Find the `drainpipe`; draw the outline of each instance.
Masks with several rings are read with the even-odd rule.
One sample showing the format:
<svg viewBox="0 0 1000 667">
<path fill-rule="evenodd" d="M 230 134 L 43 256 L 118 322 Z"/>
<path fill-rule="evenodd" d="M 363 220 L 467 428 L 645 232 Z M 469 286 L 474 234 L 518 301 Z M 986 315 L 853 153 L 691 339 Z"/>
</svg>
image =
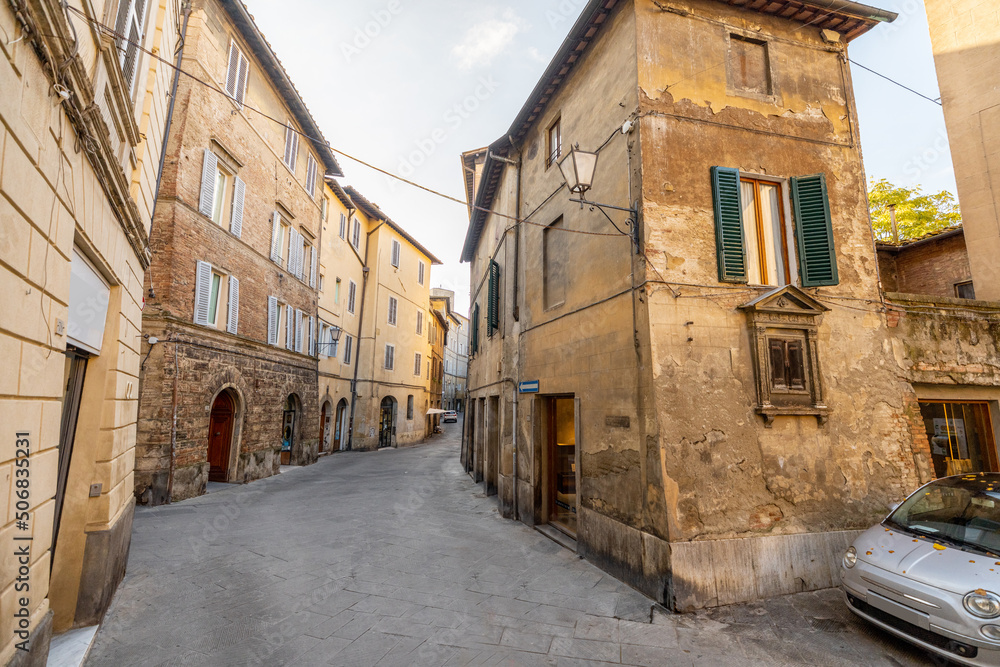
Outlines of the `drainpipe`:
<svg viewBox="0 0 1000 667">
<path fill-rule="evenodd" d="M 171 89 L 170 100 L 165 125 L 157 176 L 154 200 L 150 218 L 151 224 L 155 214 L 161 182 L 165 164 L 171 127 L 183 57 L 189 20 L 192 9 L 190 0 L 183 2 L 182 12 L 184 17 L 181 35 L 181 41 L 176 60 L 174 76 Z"/>
</svg>

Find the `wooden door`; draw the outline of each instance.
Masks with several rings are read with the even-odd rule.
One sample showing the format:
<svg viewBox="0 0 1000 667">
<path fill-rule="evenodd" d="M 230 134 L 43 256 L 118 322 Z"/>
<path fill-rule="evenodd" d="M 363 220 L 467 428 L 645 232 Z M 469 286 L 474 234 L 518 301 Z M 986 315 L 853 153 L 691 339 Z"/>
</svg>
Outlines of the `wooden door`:
<svg viewBox="0 0 1000 667">
<path fill-rule="evenodd" d="M 344 448 L 343 440 L 345 421 L 346 405 L 342 402 L 338 405 L 334 427 L 334 441 L 333 450 L 338 451 Z"/>
<path fill-rule="evenodd" d="M 208 453 L 209 471 L 209 481 L 228 482 L 228 476 L 233 427 L 234 407 L 232 400 L 227 393 L 223 392 L 216 399 L 211 412 Z"/>
</svg>

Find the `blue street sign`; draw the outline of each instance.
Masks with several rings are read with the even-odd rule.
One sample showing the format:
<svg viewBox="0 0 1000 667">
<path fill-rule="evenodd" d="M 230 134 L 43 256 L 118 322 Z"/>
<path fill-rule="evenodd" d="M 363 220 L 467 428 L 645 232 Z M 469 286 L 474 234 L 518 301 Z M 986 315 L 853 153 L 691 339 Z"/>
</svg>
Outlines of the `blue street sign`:
<svg viewBox="0 0 1000 667">
<path fill-rule="evenodd" d="M 539 393 L 539 380 L 534 381 L 528 381 L 520 382 L 519 387 L 519 393 Z"/>
</svg>

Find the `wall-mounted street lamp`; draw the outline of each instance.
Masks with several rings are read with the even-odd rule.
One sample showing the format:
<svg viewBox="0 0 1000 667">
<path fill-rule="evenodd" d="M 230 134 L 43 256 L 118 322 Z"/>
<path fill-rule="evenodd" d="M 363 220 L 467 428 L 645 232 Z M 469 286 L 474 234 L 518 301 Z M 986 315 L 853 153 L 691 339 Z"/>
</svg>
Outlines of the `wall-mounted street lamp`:
<svg viewBox="0 0 1000 667">
<path fill-rule="evenodd" d="M 318 344 L 318 348 L 329 347 L 337 345 L 342 335 L 343 331 L 341 327 L 333 325 L 330 326 L 330 332 L 329 341 L 322 341 Z"/>
<path fill-rule="evenodd" d="M 571 202 L 580 203 L 582 209 L 585 203 L 593 209 L 599 209 L 616 229 L 622 234 L 631 238 L 635 252 L 639 253 L 638 224 L 638 201 L 629 208 L 592 202 L 585 199 L 585 193 L 592 188 L 595 174 L 598 156 L 596 152 L 582 151 L 577 144 L 569 152 L 558 164 L 560 170 L 570 193 L 578 195 L 580 198 L 570 198 Z M 612 219 L 604 209 L 609 209 L 628 212 L 630 215 L 627 221 L 628 231 L 623 231 Z"/>
</svg>

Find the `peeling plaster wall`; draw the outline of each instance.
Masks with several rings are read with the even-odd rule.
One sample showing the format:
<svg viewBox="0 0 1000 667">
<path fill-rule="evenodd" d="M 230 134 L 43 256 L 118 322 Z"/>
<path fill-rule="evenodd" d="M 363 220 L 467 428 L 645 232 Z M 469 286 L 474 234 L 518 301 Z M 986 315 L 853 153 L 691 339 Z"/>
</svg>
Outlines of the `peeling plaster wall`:
<svg viewBox="0 0 1000 667">
<path fill-rule="evenodd" d="M 657 429 L 646 441 L 647 470 L 657 473 L 646 487 L 650 515 L 664 513 L 664 522 L 650 521 L 653 533 L 672 542 L 671 602 L 684 609 L 829 585 L 830 577 L 799 577 L 799 582 L 769 583 L 752 561 L 731 563 L 724 572 L 705 567 L 719 547 L 709 541 L 764 537 L 771 556 L 796 561 L 807 544 L 827 564 L 836 560 L 822 534 L 864 528 L 881 519 L 887 507 L 918 484 L 907 404 L 915 395 L 896 368 L 883 317 L 878 311 L 877 261 L 868 221 L 865 184 L 848 69 L 842 60 L 843 48 L 822 42 L 819 30 L 706 1 L 670 2 L 675 11 L 663 11 L 654 3 L 638 2 L 637 20 L 642 154 L 643 232 L 652 266 L 646 277 L 682 285 L 648 287 L 651 350 Z M 783 179 L 826 173 L 840 278 L 838 286 L 806 290 L 832 309 L 822 316 L 818 337 L 819 363 L 831 414 L 825 426 L 814 416 L 778 417 L 770 429 L 757 414 L 752 332 L 738 306 L 770 290 L 718 283 L 710 167 L 724 166 Z M 728 81 L 729 42 L 733 34 L 767 42 L 773 95 L 738 94 Z M 719 576 L 756 581 L 746 592 L 716 595 Z"/>
</svg>

